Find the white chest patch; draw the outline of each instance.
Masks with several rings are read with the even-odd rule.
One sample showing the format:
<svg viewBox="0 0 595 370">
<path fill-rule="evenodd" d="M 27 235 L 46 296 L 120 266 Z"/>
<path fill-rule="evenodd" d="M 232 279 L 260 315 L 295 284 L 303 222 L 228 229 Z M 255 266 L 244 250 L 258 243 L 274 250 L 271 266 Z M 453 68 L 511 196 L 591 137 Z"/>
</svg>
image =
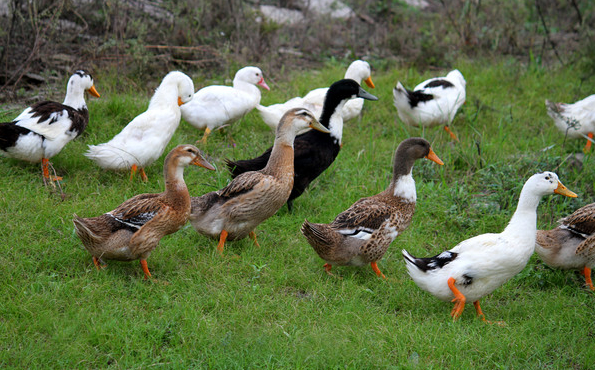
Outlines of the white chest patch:
<svg viewBox="0 0 595 370">
<path fill-rule="evenodd" d="M 401 197 L 411 202 L 416 202 L 416 193 L 415 182 L 410 172 L 408 175 L 402 176 L 398 179 L 395 185 L 394 192 L 394 196 Z"/>
</svg>

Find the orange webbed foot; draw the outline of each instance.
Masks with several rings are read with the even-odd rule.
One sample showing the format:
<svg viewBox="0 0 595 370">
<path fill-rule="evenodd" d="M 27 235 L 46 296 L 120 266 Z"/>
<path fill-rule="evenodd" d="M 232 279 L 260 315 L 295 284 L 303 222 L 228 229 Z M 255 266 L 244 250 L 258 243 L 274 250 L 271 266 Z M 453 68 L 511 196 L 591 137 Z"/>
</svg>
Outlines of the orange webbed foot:
<svg viewBox="0 0 595 370">
<path fill-rule="evenodd" d="M 386 280 L 387 279 L 385 275 L 380 271 L 377 265 L 377 264 L 376 260 L 375 262 L 372 262 L 371 265 L 372 268 L 378 277 L 381 277 Z"/>
<path fill-rule="evenodd" d="M 585 266 L 581 272 L 585 277 L 585 281 L 586 285 L 591 291 L 595 291 L 595 288 L 592 281 L 591 274 L 591 269 Z"/>
<path fill-rule="evenodd" d="M 254 231 L 251 231 L 249 234 L 249 236 L 253 241 L 256 246 L 260 248 L 260 246 L 257 240 L 257 239 L 256 235 Z"/>
<path fill-rule="evenodd" d="M 451 277 L 447 282 L 448 286 L 453 293 L 455 297 L 451 302 L 453 302 L 454 306 L 450 314 L 453 318 L 453 320 L 457 320 L 461 315 L 464 309 L 465 304 L 466 300 L 465 296 L 455 287 L 455 279 Z"/>
<path fill-rule="evenodd" d="M 501 326 L 506 326 L 506 323 L 503 321 L 490 321 L 486 319 L 484 314 L 481 309 L 479 301 L 474 301 L 473 304 L 476 310 L 477 316 L 484 322 L 488 324 L 493 324 Z"/>
<path fill-rule="evenodd" d="M 587 140 L 587 142 L 584 148 L 583 147 L 583 151 L 585 154 L 590 153 L 592 145 L 592 144 L 591 140 Z M 593 139 L 594 138 L 594 134 L 591 132 L 590 131 L 587 135 L 587 136 L 589 139 Z"/>
</svg>

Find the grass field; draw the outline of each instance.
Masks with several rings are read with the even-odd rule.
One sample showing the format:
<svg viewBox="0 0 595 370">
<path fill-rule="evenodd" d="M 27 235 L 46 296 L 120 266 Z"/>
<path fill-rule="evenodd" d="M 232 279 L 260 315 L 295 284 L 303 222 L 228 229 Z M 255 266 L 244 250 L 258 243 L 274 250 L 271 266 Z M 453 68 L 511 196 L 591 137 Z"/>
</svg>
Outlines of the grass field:
<svg viewBox="0 0 595 370">
<path fill-rule="evenodd" d="M 371 61 L 378 102 L 366 102 L 362 118 L 345 124 L 343 149 L 334 164 L 295 202 L 292 214 L 285 207 L 257 228 L 260 249 L 248 239 L 227 244 L 224 258 L 216 254 L 216 241 L 199 235 L 189 225 L 164 239 L 148 260 L 155 282 L 145 282 L 138 262 L 108 262 L 108 268 L 98 272 L 73 230 L 72 214 L 91 217 L 109 211 L 134 194 L 163 191 L 162 160 L 148 168 L 149 183 L 129 182 L 127 174 L 103 171 L 82 155 L 87 145 L 105 142 L 145 108 L 162 75 L 141 84 L 113 74 L 95 74 L 95 85 L 103 97 L 87 99 L 91 118 L 87 131 L 51 160 L 58 174 L 63 176 L 64 198 L 42 185 L 40 166 L 7 159 L 0 160 L 0 296 L 0 367 L 5 368 L 100 368 L 351 369 L 362 368 L 595 369 L 595 342 L 594 299 L 578 272 L 551 270 L 535 256 L 520 274 L 481 301 L 488 320 L 505 320 L 506 327 L 483 324 L 469 305 L 457 323 L 448 316 L 452 306 L 418 289 L 407 274 L 400 250 L 404 248 L 418 256 L 432 256 L 475 234 L 502 231 L 514 211 L 520 190 L 528 176 L 543 170 L 556 171 L 564 184 L 580 196 L 576 199 L 554 196 L 544 197 L 538 209 L 538 228 L 551 228 L 557 219 L 594 200 L 595 175 L 592 156 L 586 156 L 582 164 L 575 159 L 585 142 L 565 140 L 545 112 L 544 99 L 572 102 L 592 94 L 593 79 L 581 81 L 582 71 L 522 65 L 513 60 L 480 62 L 462 61 L 457 65 L 467 80 L 467 100 L 452 126 L 461 141 L 455 145 L 440 127 L 423 131 L 402 125 L 392 103 L 392 88 L 399 79 L 410 89 L 420 81 L 449 71 L 418 71 Z M 413 170 L 418 196 L 417 209 L 410 228 L 394 241 L 379 265 L 387 280 L 378 279 L 370 268 L 337 267 L 332 270 L 344 279 L 329 278 L 322 269 L 323 263 L 298 231 L 302 221 L 327 222 L 358 199 L 384 190 L 391 175 L 393 153 L 400 141 L 413 135 L 427 138 L 445 166 L 418 160 Z M 223 187 L 229 178 L 224 166 L 224 158 L 247 158 L 259 154 L 273 142 L 273 134 L 254 111 L 224 132 L 214 132 L 203 149 L 218 170 L 214 173 L 195 167 L 186 169 L 185 178 L 192 196 Z M 342 78 L 347 64 L 334 62 L 321 71 L 274 76 L 264 74 L 272 91 L 263 93 L 263 105 L 279 102 Z M 193 143 L 203 135 L 182 121 L 167 150 L 182 143 Z M 0 108 L 0 120 L 10 121 L 22 108 Z M 195 88 L 225 81 L 206 81 L 195 74 Z"/>
</svg>

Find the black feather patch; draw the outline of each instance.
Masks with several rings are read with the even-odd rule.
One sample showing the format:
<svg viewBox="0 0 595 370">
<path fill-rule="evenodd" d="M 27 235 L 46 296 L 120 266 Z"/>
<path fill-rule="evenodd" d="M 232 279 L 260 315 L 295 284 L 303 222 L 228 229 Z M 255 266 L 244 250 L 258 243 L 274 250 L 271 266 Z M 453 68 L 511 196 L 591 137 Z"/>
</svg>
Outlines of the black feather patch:
<svg viewBox="0 0 595 370">
<path fill-rule="evenodd" d="M 454 87 L 454 84 L 446 80 L 440 79 L 436 79 L 438 80 L 434 80 L 425 85 L 424 88 L 440 87 L 447 88 Z"/>
<path fill-rule="evenodd" d="M 50 119 L 50 118 L 54 113 L 66 111 L 67 114 L 71 121 L 71 125 L 68 131 L 75 132 L 78 137 L 84 130 L 88 124 L 89 116 L 88 109 L 84 107 L 77 109 L 71 107 L 57 102 L 48 101 L 44 101 L 34 104 L 31 108 L 31 117 L 34 118 L 39 117 L 38 122 L 44 122 L 50 120 L 48 124 L 51 124 L 57 121 L 59 117 L 54 116 Z"/>
<path fill-rule="evenodd" d="M 473 277 L 470 276 L 466 274 L 462 275 L 463 281 L 457 281 L 457 283 L 458 283 L 465 286 L 471 285 L 473 281 Z"/>
<path fill-rule="evenodd" d="M 434 96 L 431 94 L 426 94 L 419 90 L 413 91 L 407 90 L 407 95 L 409 103 L 411 107 L 411 108 L 415 108 L 420 102 L 425 102 L 434 99 Z"/>
<path fill-rule="evenodd" d="M 0 123 L 0 150 L 5 151 L 9 148 L 14 146 L 21 135 L 26 135 L 32 132 L 28 129 L 17 125 L 12 122 L 7 122 L 5 123 Z"/>
<path fill-rule="evenodd" d="M 416 258 L 412 262 L 421 270 L 425 272 L 443 267 L 454 260 L 455 260 L 458 254 L 450 251 L 445 251 L 438 255 L 433 257 L 425 258 Z"/>
</svg>

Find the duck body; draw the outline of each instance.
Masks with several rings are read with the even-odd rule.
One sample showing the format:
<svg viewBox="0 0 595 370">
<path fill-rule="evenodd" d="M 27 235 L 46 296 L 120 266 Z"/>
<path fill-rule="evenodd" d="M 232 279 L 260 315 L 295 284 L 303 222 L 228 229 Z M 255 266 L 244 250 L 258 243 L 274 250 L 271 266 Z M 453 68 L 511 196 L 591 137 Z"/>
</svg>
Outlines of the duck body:
<svg viewBox="0 0 595 370">
<path fill-rule="evenodd" d="M 520 195 L 517 208 L 504 232 L 483 234 L 463 241 L 451 249 L 429 258 L 416 258 L 403 249 L 403 254 L 409 274 L 418 286 L 443 301 L 451 300 L 456 303 L 451 315 L 455 320 L 461 315 L 466 301 L 470 300 L 474 302 L 478 315 L 484 318 L 479 305 L 479 299 L 492 292 L 521 271 L 526 265 L 534 250 L 537 218 L 536 210 L 540 200 L 543 196 L 554 192 L 576 198 L 576 194 L 569 191 L 558 181 L 558 176 L 550 171 L 533 175 L 527 180 Z"/>
<path fill-rule="evenodd" d="M 175 71 L 166 75 L 152 97 L 147 110 L 133 119 L 124 129 L 108 142 L 97 145 L 90 145 L 85 155 L 104 169 L 115 170 L 132 169 L 133 174 L 137 168 L 141 168 L 141 177 L 144 173 L 144 168 L 150 165 L 160 157 L 171 139 L 180 122 L 181 114 L 179 106 L 191 100 L 194 92 L 193 82 L 189 77 L 181 72 Z"/>
<path fill-rule="evenodd" d="M 276 134 L 275 142 L 268 162 L 264 169 L 257 171 L 248 171 L 237 176 L 224 188 L 218 191 L 208 193 L 200 197 L 191 197 L 192 208 L 190 221 L 197 232 L 220 240 L 218 247 L 219 252 L 223 252 L 225 240 L 238 240 L 250 235 L 256 240 L 254 232 L 255 227 L 276 213 L 288 199 L 293 185 L 293 171 L 294 167 L 293 156 L 293 141 L 298 130 L 311 126 L 317 130 L 326 130 L 307 109 L 297 108 L 287 112 L 283 117 Z"/>
<path fill-rule="evenodd" d="M 214 85 L 205 87 L 197 91 L 191 101 L 181 106 L 182 118 L 193 126 L 197 128 L 205 131 L 204 141 L 211 131 L 226 124 L 231 123 L 238 120 L 253 109 L 260 103 L 261 95 L 258 85 L 266 90 L 270 90 L 264 79 L 262 71 L 258 67 L 249 66 L 241 69 L 236 73 L 233 82 L 233 87 L 229 86 Z"/>
<path fill-rule="evenodd" d="M 0 123 L 0 155 L 30 162 L 36 163 L 40 162 L 44 163 L 44 177 L 49 177 L 47 170 L 47 161 L 61 151 L 65 145 L 80 135 L 88 125 L 89 115 L 86 103 L 84 99 L 84 92 L 88 90 L 92 96 L 99 97 L 90 74 L 80 69 L 71 76 L 67 85 L 67 93 L 63 103 L 48 101 L 39 102 L 25 110 L 11 122 Z"/>
<path fill-rule="evenodd" d="M 294 143 L 294 170 L 295 176 L 292 190 L 288 200 L 288 207 L 291 207 L 291 202 L 302 194 L 311 182 L 315 179 L 331 165 L 337 156 L 341 148 L 342 139 L 343 123 L 341 112 L 344 105 L 349 99 L 360 97 L 371 100 L 378 99 L 364 90 L 354 81 L 350 79 L 344 79 L 334 83 L 329 89 L 326 96 L 323 112 L 320 118 L 320 123 L 330 130 L 330 135 L 314 130 L 296 136 Z M 257 171 L 264 168 L 272 152 L 271 147 L 262 154 L 254 159 L 232 161 L 228 161 L 227 165 L 234 178 L 245 172 L 252 171 Z"/>
<path fill-rule="evenodd" d="M 99 268 L 101 260 L 115 260 L 128 261 L 140 259 L 146 279 L 151 276 L 146 265 L 146 260 L 150 254 L 157 246 L 162 237 L 175 232 L 181 228 L 187 221 L 190 213 L 190 197 L 183 176 L 183 169 L 190 164 L 197 165 L 213 170 L 215 169 L 204 158 L 198 149 L 190 145 L 180 145 L 172 150 L 165 159 L 164 175 L 166 183 L 166 191 L 158 194 L 140 194 L 129 199 L 115 209 L 100 216 L 89 218 L 81 218 L 75 215 L 74 219 L 75 231 L 88 251 L 93 257 L 95 265 Z"/>
<path fill-rule="evenodd" d="M 590 290 L 595 290 L 591 278 L 591 271 L 595 266 L 595 203 L 590 204 L 580 208 L 572 214 L 558 221 L 559 226 L 551 230 L 538 230 L 536 237 L 535 251 L 544 262 L 550 267 L 564 269 L 580 269 L 585 277 L 586 283 Z"/>
<path fill-rule="evenodd" d="M 403 141 L 396 150 L 394 161 L 393 178 L 387 189 L 379 194 L 361 199 L 356 202 L 348 209 L 338 215 L 331 224 L 314 224 L 306 220 L 302 226 L 301 232 L 319 256 L 326 261 L 325 269 L 328 274 L 333 265 L 342 266 L 346 265 L 361 266 L 369 264 L 378 275 L 384 277 L 375 263 L 382 258 L 391 242 L 404 230 L 408 227 L 414 214 L 416 199 L 415 183 L 411 173 L 414 161 L 419 158 L 426 157 L 440 164 L 444 164 L 433 152 L 428 142 L 421 138 L 411 138 Z"/>
<path fill-rule="evenodd" d="M 259 105 L 256 107 L 265 123 L 272 129 L 275 129 L 282 115 L 291 108 L 304 107 L 313 112 L 316 117 L 320 118 L 323 109 L 325 98 L 329 87 L 315 89 L 309 92 L 303 97 L 295 97 L 283 103 L 266 106 Z M 348 68 L 343 78 L 355 80 L 359 85 L 363 81 L 371 88 L 375 87 L 371 77 L 371 68 L 368 62 L 361 60 L 355 60 Z M 355 98 L 346 102 L 341 112 L 343 121 L 347 121 L 359 116 L 362 110 L 364 102 L 364 98 Z"/>
<path fill-rule="evenodd" d="M 572 104 L 556 103 L 546 100 L 545 102 L 547 113 L 553 120 L 556 127 L 565 135 L 572 139 L 583 138 L 587 137 L 592 139 L 595 131 L 595 94 L 594 94 Z M 590 151 L 591 146 L 591 142 L 588 140 L 584 150 L 586 152 Z"/>
<path fill-rule="evenodd" d="M 416 127 L 430 127 L 438 125 L 445 125 L 445 129 L 450 132 L 448 126 L 453 120 L 458 110 L 466 100 L 466 82 L 462 74 L 457 70 L 453 70 L 444 77 L 433 78 L 425 81 L 416 86 L 413 90 L 407 90 L 399 81 L 393 91 L 393 100 L 394 104 L 397 109 L 399 117 L 405 124 Z"/>
</svg>

